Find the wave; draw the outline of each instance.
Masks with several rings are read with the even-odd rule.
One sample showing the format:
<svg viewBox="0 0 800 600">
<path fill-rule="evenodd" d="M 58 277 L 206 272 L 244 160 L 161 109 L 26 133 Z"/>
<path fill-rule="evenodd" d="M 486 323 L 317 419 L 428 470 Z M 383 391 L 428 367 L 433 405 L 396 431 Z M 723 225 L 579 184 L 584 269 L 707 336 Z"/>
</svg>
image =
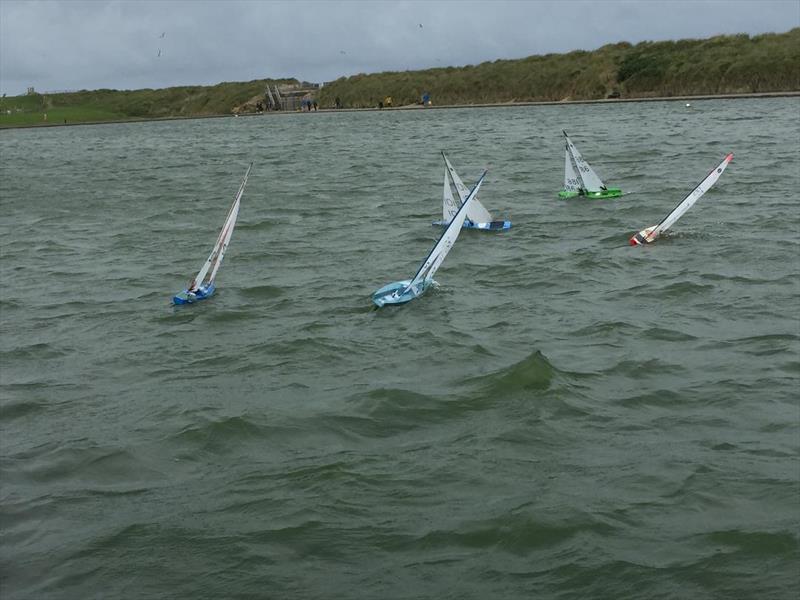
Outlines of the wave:
<svg viewBox="0 0 800 600">
<path fill-rule="evenodd" d="M 519 392 L 540 391 L 548 389 L 556 378 L 563 374 L 550 363 L 542 352 L 537 350 L 522 360 L 508 367 L 489 374 L 469 379 L 465 382 L 469 387 L 475 388 L 488 397 L 512 395 Z"/>
<path fill-rule="evenodd" d="M 42 484 L 47 484 L 61 481 L 74 480 L 82 485 L 90 484 L 95 489 L 116 491 L 120 493 L 142 488 L 142 481 L 162 480 L 165 476 L 160 472 L 150 467 L 130 450 L 113 447 L 92 445 L 83 439 L 69 442 L 69 446 L 52 444 L 8 457 L 14 460 L 18 467 L 3 469 L 7 477 Z"/>
<path fill-rule="evenodd" d="M 715 286 L 708 284 L 702 284 L 686 281 L 676 282 L 658 286 L 653 285 L 652 281 L 648 281 L 648 283 L 632 287 L 627 291 L 632 292 L 636 292 L 640 291 L 652 295 L 657 295 L 661 298 L 682 298 L 696 294 L 702 294 L 714 290 Z"/>
<path fill-rule="evenodd" d="M 784 284 L 795 285 L 800 273 L 790 273 L 774 279 L 769 279 L 750 277 L 739 274 L 737 275 L 731 275 L 709 272 L 702 274 L 703 279 L 714 281 L 720 281 L 729 282 L 737 284 L 753 285 L 760 286 L 766 284 Z"/>
<path fill-rule="evenodd" d="M 621 395 L 615 403 L 628 408 L 636 407 L 655 406 L 668 406 L 672 407 L 688 403 L 689 401 L 684 394 L 680 394 L 672 390 L 664 389 L 646 389 L 631 395 Z M 636 428 L 636 426 L 627 425 L 627 428 Z"/>
<path fill-rule="evenodd" d="M 268 231 L 275 228 L 279 228 L 280 224 L 278 218 L 271 218 L 253 222 L 246 222 L 242 221 L 237 224 L 237 231 L 252 231 L 259 232 Z"/>
<path fill-rule="evenodd" d="M 11 360 L 42 360 L 58 358 L 70 355 L 75 350 L 69 349 L 58 349 L 47 343 L 36 343 L 16 347 L 12 349 L 0 351 L 0 363 L 6 363 Z"/>
<path fill-rule="evenodd" d="M 223 437 L 238 438 L 244 436 L 256 436 L 261 435 L 262 429 L 246 416 L 234 416 L 221 418 L 216 420 L 204 419 L 199 423 L 194 423 L 183 428 L 174 438 L 190 442 L 203 441 L 216 437 Z"/>
<path fill-rule="evenodd" d="M 613 334 L 625 336 L 636 336 L 641 335 L 641 328 L 624 321 L 601 321 L 572 332 L 571 336 L 580 337 L 605 336 L 608 334 Z"/>
<path fill-rule="evenodd" d="M 475 408 L 456 396 L 439 397 L 403 389 L 381 387 L 352 395 L 347 400 L 347 404 L 355 414 L 331 416 L 326 419 L 327 423 L 341 432 L 347 432 L 370 437 L 384 437 L 437 423 L 447 422 Z"/>
<path fill-rule="evenodd" d="M 653 327 L 644 331 L 641 335 L 646 339 L 661 341 L 669 341 L 673 342 L 690 341 L 698 339 L 696 336 L 673 329 L 666 329 L 658 327 Z"/>
<path fill-rule="evenodd" d="M 798 351 L 798 342 L 800 342 L 800 336 L 793 334 L 764 334 L 766 335 L 750 336 L 727 341 L 727 343 L 734 346 L 739 350 L 745 353 L 756 356 L 768 356 Z"/>
<path fill-rule="evenodd" d="M 423 547 L 427 549 L 454 547 L 500 550 L 523 556 L 533 550 L 551 548 L 585 535 L 612 536 L 617 528 L 584 515 L 572 515 L 569 519 L 559 523 L 552 523 L 535 518 L 523 512 L 474 523 L 451 530 L 435 529 L 408 542 L 409 547 Z"/>
<path fill-rule="evenodd" d="M 793 334 L 782 333 L 778 334 L 767 334 L 722 340 L 714 340 L 703 346 L 708 349 L 717 348 L 730 348 L 746 354 L 754 356 L 761 356 L 782 355 L 791 352 L 798 352 L 797 344 L 800 342 L 800 336 Z"/>
<path fill-rule="evenodd" d="M 240 293 L 249 300 L 270 299 L 278 298 L 284 296 L 285 294 L 284 288 L 271 285 L 259 285 L 246 288 L 241 288 Z"/>
<path fill-rule="evenodd" d="M 38 401 L 16 401 L 3 404 L 0 408 L 0 421 L 8 421 L 23 417 L 28 415 L 42 412 L 46 410 L 48 404 Z M 45 388 L 50 386 L 41 386 Z"/>
<path fill-rule="evenodd" d="M 740 552 L 757 556 L 761 559 L 770 555 L 783 555 L 788 556 L 796 554 L 800 548 L 800 541 L 796 533 L 791 531 L 747 531 L 736 529 L 711 532 L 702 536 L 713 544 L 727 546 Z"/>
<path fill-rule="evenodd" d="M 646 360 L 624 360 L 619 362 L 613 367 L 605 371 L 606 374 L 623 374 L 631 377 L 635 380 L 639 379 L 641 375 L 657 373 L 661 375 L 668 373 L 682 373 L 684 369 L 683 365 L 669 363 L 657 358 L 653 358 Z"/>
</svg>

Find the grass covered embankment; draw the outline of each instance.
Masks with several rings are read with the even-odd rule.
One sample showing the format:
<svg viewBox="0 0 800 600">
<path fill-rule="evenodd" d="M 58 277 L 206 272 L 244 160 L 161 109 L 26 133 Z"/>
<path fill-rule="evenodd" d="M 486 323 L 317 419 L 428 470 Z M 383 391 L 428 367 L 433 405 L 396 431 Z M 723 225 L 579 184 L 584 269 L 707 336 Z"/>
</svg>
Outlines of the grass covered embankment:
<svg viewBox="0 0 800 600">
<path fill-rule="evenodd" d="M 212 86 L 189 86 L 125 91 L 105 89 L 64 93 L 38 94 L 3 98 L 0 102 L 0 126 L 17 126 L 104 121 L 115 121 L 131 119 L 148 119 L 229 115 L 233 108 L 264 92 L 266 84 L 298 84 L 294 79 L 269 80 L 265 79 L 246 82 L 227 82 Z"/>
<path fill-rule="evenodd" d="M 374 107 L 387 96 L 392 96 L 394 107 L 419 103 L 423 93 L 428 92 L 435 105 L 466 105 L 523 102 L 585 101 L 612 97 L 626 99 L 793 92 L 800 91 L 800 27 L 780 34 L 716 36 L 710 39 L 610 44 L 593 51 L 580 51 L 482 63 L 478 65 L 399 72 L 387 72 L 344 77 L 326 85 L 319 91 L 318 101 L 321 108 L 331 108 L 337 96 L 345 108 Z M 267 84 L 298 84 L 295 79 L 263 80 L 232 82 L 209 86 L 191 86 L 127 91 L 103 90 L 10 97 L 0 100 L 0 127 L 5 127 L 138 119 L 194 117 L 231 114 L 232 109 L 263 93 Z"/>
<path fill-rule="evenodd" d="M 322 88 L 319 100 L 322 107 L 332 106 L 338 96 L 345 107 L 374 107 L 387 96 L 392 96 L 394 106 L 419 103 L 423 93 L 428 92 L 434 104 L 445 105 L 604 99 L 609 97 L 638 98 L 784 92 L 800 90 L 800 27 L 781 34 L 718 36 L 701 40 L 609 44 L 597 50 L 533 56 L 516 60 L 499 60 L 472 66 L 440 68 L 417 71 L 364 74 L 338 79 Z"/>
</svg>

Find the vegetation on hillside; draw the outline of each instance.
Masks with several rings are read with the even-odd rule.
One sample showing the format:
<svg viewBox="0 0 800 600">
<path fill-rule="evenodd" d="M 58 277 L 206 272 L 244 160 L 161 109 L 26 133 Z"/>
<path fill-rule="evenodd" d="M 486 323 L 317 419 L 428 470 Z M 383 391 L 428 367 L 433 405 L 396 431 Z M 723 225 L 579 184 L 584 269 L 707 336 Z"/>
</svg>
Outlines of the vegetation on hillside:
<svg viewBox="0 0 800 600">
<path fill-rule="evenodd" d="M 105 89 L 65 93 L 39 94 L 3 98 L 0 102 L 0 126 L 8 126 L 53 123 L 135 119 L 149 119 L 171 117 L 188 117 L 230 114 L 233 107 L 244 103 L 256 95 L 263 94 L 267 84 L 298 84 L 295 79 L 265 80 L 221 83 L 213 86 L 186 86 L 161 89 L 121 90 Z"/>
<path fill-rule="evenodd" d="M 339 79 L 325 86 L 320 93 L 320 104 L 325 107 L 332 106 L 337 96 L 346 107 L 373 107 L 386 96 L 392 96 L 394 106 L 419 103 L 423 93 L 429 93 L 433 102 L 440 105 L 601 99 L 611 97 L 631 98 L 794 91 L 800 90 L 800 27 L 783 34 L 718 36 L 711 39 L 611 44 L 591 52 L 580 51 L 482 63 L 474 66 L 440 68 L 416 71 L 363 74 Z"/>
<path fill-rule="evenodd" d="M 710 39 L 611 44 L 594 51 L 580 51 L 482 63 L 478 65 L 412 71 L 365 74 L 341 78 L 320 88 L 318 100 L 321 107 L 332 107 L 337 97 L 345 108 L 374 107 L 387 96 L 392 96 L 394 106 L 417 104 L 426 91 L 436 105 L 604 99 L 610 97 L 635 98 L 800 91 L 800 27 L 781 34 L 717 36 Z M 26 125 L 232 114 L 231 110 L 264 93 L 265 85 L 299 84 L 295 79 L 263 80 L 246 82 L 125 91 L 103 89 L 69 93 L 37 94 L 0 99 L 0 127 Z"/>
</svg>

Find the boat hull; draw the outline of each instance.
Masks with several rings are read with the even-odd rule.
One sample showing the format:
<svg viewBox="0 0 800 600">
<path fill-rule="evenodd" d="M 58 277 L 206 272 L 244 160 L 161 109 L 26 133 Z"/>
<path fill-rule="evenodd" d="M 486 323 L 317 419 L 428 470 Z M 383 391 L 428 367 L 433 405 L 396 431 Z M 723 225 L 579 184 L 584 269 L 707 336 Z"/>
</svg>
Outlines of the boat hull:
<svg viewBox="0 0 800 600">
<path fill-rule="evenodd" d="M 410 289 L 403 294 L 398 294 L 398 292 L 403 290 L 410 284 L 411 280 L 405 280 L 388 284 L 372 294 L 372 301 L 378 307 L 382 307 L 386 305 L 396 305 L 406 303 L 416 298 L 424 293 L 426 286 L 421 289 Z"/>
<path fill-rule="evenodd" d="M 189 293 L 186 289 L 174 296 L 172 300 L 173 304 L 176 305 L 192 304 L 209 298 L 215 292 L 215 285 L 213 284 L 203 287 L 204 286 L 199 287 L 195 292 Z"/>
<path fill-rule="evenodd" d="M 486 230 L 497 231 L 510 229 L 512 225 L 510 221 L 503 220 L 501 221 L 493 221 L 486 223 L 476 223 L 469 221 L 465 221 L 462 228 L 467 229 Z M 450 223 L 443 221 L 436 221 L 431 224 L 438 226 L 445 227 Z"/>
<path fill-rule="evenodd" d="M 652 234 L 656 226 L 652 226 L 644 229 L 639 232 L 635 234 L 630 238 L 629 243 L 632 246 L 642 245 L 654 242 L 658 236 Z"/>
<path fill-rule="evenodd" d="M 620 197 L 623 195 L 622 190 L 617 188 L 607 188 L 606 190 L 602 190 L 598 192 L 578 192 L 562 190 L 558 193 L 559 198 L 563 199 L 567 199 L 579 197 L 584 197 L 588 199 L 608 199 Z"/>
</svg>

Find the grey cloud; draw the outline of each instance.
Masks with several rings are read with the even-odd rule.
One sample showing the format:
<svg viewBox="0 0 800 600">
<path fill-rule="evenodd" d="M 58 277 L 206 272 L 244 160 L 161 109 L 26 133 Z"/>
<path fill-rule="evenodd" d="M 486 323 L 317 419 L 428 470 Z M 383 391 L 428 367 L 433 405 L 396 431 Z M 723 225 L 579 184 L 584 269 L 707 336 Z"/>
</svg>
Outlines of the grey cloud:
<svg viewBox="0 0 800 600">
<path fill-rule="evenodd" d="M 18 95 L 30 84 L 40 90 L 112 88 L 129 89 L 237 81 L 271 77 L 292 77 L 319 82 L 357 73 L 475 64 L 480 62 L 579 49 L 592 49 L 614 42 L 708 37 L 715 34 L 781 32 L 800 25 L 800 4 L 796 0 L 639 2 L 616 0 L 601 2 L 490 2 L 395 1 L 391 2 L 159 1 L 24 2 L 4 0 L 0 3 L 0 91 Z"/>
</svg>

